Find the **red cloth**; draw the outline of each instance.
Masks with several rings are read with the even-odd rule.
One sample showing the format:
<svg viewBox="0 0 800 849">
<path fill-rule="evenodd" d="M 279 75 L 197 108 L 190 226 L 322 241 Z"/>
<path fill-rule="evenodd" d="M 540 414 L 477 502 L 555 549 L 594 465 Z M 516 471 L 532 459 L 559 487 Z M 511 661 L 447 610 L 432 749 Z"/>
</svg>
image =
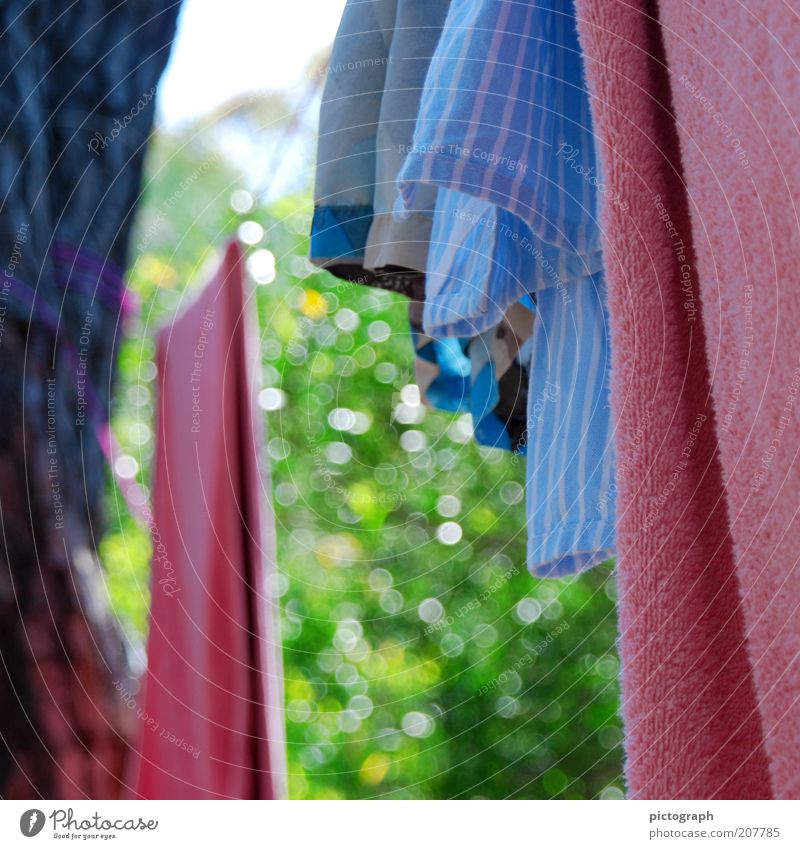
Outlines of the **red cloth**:
<svg viewBox="0 0 800 849">
<path fill-rule="evenodd" d="M 757 0 L 742 4 L 715 0 L 662 0 L 660 10 L 689 197 L 701 303 L 703 308 L 721 462 L 745 626 L 743 633 L 751 664 L 774 797 L 800 799 L 800 407 L 800 290 L 797 279 L 800 256 L 800 178 L 795 155 L 787 162 L 787 150 L 799 150 L 797 118 L 800 113 L 800 3 Z"/>
<path fill-rule="evenodd" d="M 764 0 L 744 5 L 715 0 L 577 0 L 576 7 L 604 176 L 604 230 L 612 340 L 614 410 L 618 464 L 618 574 L 627 776 L 631 796 L 641 798 L 798 798 L 800 783 L 800 574 L 797 563 L 800 540 L 800 435 L 795 398 L 799 390 L 800 291 L 796 285 L 800 232 L 795 208 L 800 179 L 785 153 L 798 136 L 794 116 L 800 104 L 800 38 L 792 5 Z"/>
<path fill-rule="evenodd" d="M 240 248 L 231 243 L 215 277 L 184 312 L 160 332 L 158 343 L 159 411 L 152 529 L 154 542 L 150 628 L 142 707 L 137 709 L 143 724 L 133 787 L 137 796 L 152 799 L 271 799 L 284 795 L 284 746 L 281 656 L 277 635 L 278 605 L 270 596 L 274 534 L 267 477 L 262 473 L 262 422 L 254 403 L 259 356 L 252 304 L 246 297 Z"/>
</svg>

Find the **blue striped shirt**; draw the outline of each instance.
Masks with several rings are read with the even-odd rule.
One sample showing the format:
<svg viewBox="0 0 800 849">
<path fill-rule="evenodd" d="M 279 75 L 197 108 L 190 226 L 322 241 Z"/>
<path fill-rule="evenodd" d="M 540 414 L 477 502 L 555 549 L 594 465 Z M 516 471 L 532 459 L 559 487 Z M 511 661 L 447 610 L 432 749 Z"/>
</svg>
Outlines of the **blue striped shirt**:
<svg viewBox="0 0 800 849">
<path fill-rule="evenodd" d="M 596 174 L 594 142 L 572 3 L 559 0 L 533 3 L 519 0 L 452 0 L 444 28 L 426 77 L 413 141 L 397 181 L 401 196 L 398 211 L 414 209 L 420 184 L 432 184 L 478 196 L 515 214 L 526 223 L 537 238 L 585 258 L 591 274 L 601 269 L 600 236 L 595 217 L 595 188 L 590 176 Z M 567 156 L 577 152 L 581 170 Z"/>
<path fill-rule="evenodd" d="M 592 566 L 614 555 L 615 486 L 611 419 L 608 403 L 609 345 L 599 228 L 595 216 L 598 179 L 589 109 L 572 3 L 499 0 L 453 0 L 441 39 L 429 69 L 412 146 L 399 178 L 398 213 L 413 207 L 419 183 L 439 187 L 426 275 L 425 333 L 439 337 L 485 334 L 526 291 L 536 293 L 536 316 L 531 347 L 527 440 L 527 510 L 529 568 L 538 575 L 566 575 Z"/>
</svg>

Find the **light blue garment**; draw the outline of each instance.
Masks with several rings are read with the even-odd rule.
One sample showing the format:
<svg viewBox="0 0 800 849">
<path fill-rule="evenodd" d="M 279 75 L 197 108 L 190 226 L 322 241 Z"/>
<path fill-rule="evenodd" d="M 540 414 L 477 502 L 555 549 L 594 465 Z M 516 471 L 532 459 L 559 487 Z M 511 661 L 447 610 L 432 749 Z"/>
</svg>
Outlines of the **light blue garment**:
<svg viewBox="0 0 800 849">
<path fill-rule="evenodd" d="M 608 399 L 608 379 L 610 371 L 610 348 L 603 273 L 571 283 L 566 289 L 546 288 L 537 292 L 537 320 L 534 325 L 528 402 L 527 509 L 529 566 L 539 576 L 560 576 L 584 570 L 614 556 L 615 497 L 613 437 Z"/>
<path fill-rule="evenodd" d="M 425 332 L 435 337 L 486 334 L 525 293 L 534 293 L 536 304 L 528 394 L 527 448 L 528 566 L 539 576 L 561 576 L 586 569 L 613 556 L 615 507 L 614 458 L 610 410 L 608 404 L 609 352 L 599 228 L 595 216 L 598 180 L 588 98 L 571 2 L 520 3 L 509 0 L 454 0 L 429 70 L 412 147 L 398 183 L 403 203 L 413 206 L 420 183 L 439 186 L 426 274 Z"/>
<path fill-rule="evenodd" d="M 439 188 L 426 271 L 424 322 L 424 331 L 432 336 L 472 336 L 483 332 L 499 322 L 514 303 L 543 288 L 551 287 L 564 288 L 570 281 L 591 275 L 598 264 L 596 258 L 569 252 L 536 238 L 526 224 L 514 214 L 483 199 L 461 192 Z"/>
<path fill-rule="evenodd" d="M 415 300 L 422 300 L 430 233 L 437 190 L 434 186 L 422 187 L 416 194 L 417 210 L 403 222 L 391 215 L 397 195 L 397 176 L 412 140 L 424 79 L 448 10 L 448 0 L 347 0 L 332 52 L 321 107 L 315 187 L 315 207 L 310 240 L 310 259 L 343 279 L 400 292 Z M 486 445 L 515 449 L 525 428 L 527 361 L 520 363 L 513 344 L 515 328 L 499 327 L 481 339 L 434 340 L 424 334 L 414 306 L 411 336 L 417 358 L 415 372 L 426 401 L 443 410 L 472 412 L 476 440 Z"/>
<path fill-rule="evenodd" d="M 393 266 L 424 271 L 436 192 L 429 187 L 421 189 L 416 208 L 406 221 L 398 221 L 391 213 L 396 199 L 396 180 L 412 137 L 428 63 L 439 38 L 448 3 L 443 0 L 347 0 L 332 51 L 321 104 L 311 239 L 311 260 L 341 276 L 391 288 L 391 278 L 359 274 L 359 266 L 369 270 Z"/>
<path fill-rule="evenodd" d="M 452 0 L 442 34 L 428 70 L 411 148 L 397 181 L 401 195 L 397 211 L 415 209 L 417 193 L 428 183 L 480 197 L 520 217 L 537 238 L 584 258 L 593 273 L 602 267 L 600 235 L 595 218 L 596 165 L 589 104 L 583 80 L 583 68 L 572 3 L 561 0 L 534 3 L 515 0 Z"/>
</svg>

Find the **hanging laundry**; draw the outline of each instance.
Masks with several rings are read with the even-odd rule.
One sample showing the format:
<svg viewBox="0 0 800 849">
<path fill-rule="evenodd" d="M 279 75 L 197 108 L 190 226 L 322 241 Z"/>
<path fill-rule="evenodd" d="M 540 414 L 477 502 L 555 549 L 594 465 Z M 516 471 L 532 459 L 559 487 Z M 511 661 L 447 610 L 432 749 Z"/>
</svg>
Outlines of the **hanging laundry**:
<svg viewBox="0 0 800 849">
<path fill-rule="evenodd" d="M 414 297 L 414 287 L 425 267 L 436 191 L 423 192 L 416 207 L 402 223 L 391 214 L 396 200 L 396 179 L 411 143 L 423 84 L 429 62 L 439 38 L 449 3 L 431 0 L 347 0 L 331 56 L 321 105 L 311 241 L 311 260 L 340 277 L 393 290 Z"/>
<path fill-rule="evenodd" d="M 439 188 L 428 261 L 423 329 L 433 337 L 484 333 L 517 302 L 537 301 L 532 344 L 519 346 L 530 356 L 526 429 L 519 441 L 528 455 L 529 568 L 539 576 L 565 575 L 601 563 L 614 554 L 614 459 L 608 403 L 608 332 L 599 230 L 595 215 L 598 186 L 590 112 L 572 4 L 502 4 L 495 0 L 453 0 L 426 82 L 412 148 L 399 178 L 399 216 L 422 189 Z"/>
<path fill-rule="evenodd" d="M 494 0 L 453 0 L 424 88 L 414 138 L 398 181 L 401 196 L 396 207 L 402 217 L 416 210 L 418 194 L 429 184 L 478 196 L 508 210 L 527 223 L 535 236 L 580 258 L 581 277 L 602 270 L 599 233 L 595 219 L 594 150 L 590 110 L 582 80 L 583 70 L 577 40 L 572 2 L 519 3 Z M 587 170 L 576 168 L 568 157 L 576 150 Z"/>
<path fill-rule="evenodd" d="M 526 301 L 535 289 L 535 272 L 542 266 L 532 261 L 531 251 L 534 247 L 529 230 L 517 217 L 492 203 L 462 192 L 438 189 L 425 284 L 423 327 L 433 337 L 461 336 L 468 338 L 484 332 L 498 324 L 515 304 Z M 560 250 L 551 248 L 554 261 L 558 261 Z"/>
<path fill-rule="evenodd" d="M 410 298 L 410 338 L 415 350 L 415 377 L 424 401 L 440 409 L 473 413 L 476 439 L 482 444 L 519 450 L 524 424 L 527 364 L 504 356 L 511 339 L 509 324 L 497 332 L 499 339 L 472 346 L 471 338 L 441 344 L 425 337 L 415 303 L 424 301 L 426 264 L 437 190 L 424 186 L 417 194 L 415 207 L 402 220 L 392 213 L 397 201 L 396 179 L 410 149 L 424 80 L 450 4 L 425 0 L 348 0 L 332 51 L 321 109 L 310 259 L 343 279 L 400 292 Z M 476 351 L 477 361 L 472 364 L 470 350 Z"/>
<path fill-rule="evenodd" d="M 422 304 L 413 301 L 410 308 L 411 332 L 416 354 L 415 379 L 425 400 L 433 407 L 450 412 L 468 413 L 472 416 L 474 436 L 478 443 L 523 454 L 526 450 L 526 430 L 529 347 L 524 342 L 530 339 L 533 316 L 531 309 L 520 303 L 514 304 L 495 326 L 477 335 L 458 338 L 433 338 L 424 332 L 422 317 Z"/>
<path fill-rule="evenodd" d="M 787 211 L 797 194 L 797 174 L 787 174 L 780 152 L 786 132 L 793 132 L 784 104 L 797 101 L 796 70 L 788 57 L 797 54 L 796 25 L 788 9 L 761 2 L 741 10 L 724 3 L 703 2 L 697 7 L 669 2 L 578 0 L 579 24 L 606 187 L 603 221 L 612 334 L 612 402 L 619 467 L 618 584 L 627 781 L 632 798 L 684 799 L 797 797 L 800 787 L 797 681 L 798 621 L 796 450 L 798 436 L 795 418 L 785 421 L 787 443 L 774 467 L 757 479 L 761 457 L 773 438 L 796 370 L 792 345 L 799 317 L 795 286 L 797 222 Z M 738 144 L 759 162 L 747 174 L 714 114 L 735 124 Z M 770 18 L 770 31 L 754 24 Z"/>
<path fill-rule="evenodd" d="M 600 274 L 569 283 L 566 296 L 554 286 L 537 292 L 537 320 L 534 326 L 528 424 L 527 493 L 528 565 L 538 577 L 558 577 L 579 572 L 608 560 L 615 555 L 615 468 L 607 383 L 610 370 L 610 349 L 604 275 Z"/>
<path fill-rule="evenodd" d="M 187 310 L 160 332 L 158 342 L 159 405 L 153 524 L 161 541 L 153 556 L 151 612 L 138 761 L 132 781 L 137 796 L 150 799 L 205 798 L 271 799 L 285 795 L 285 779 L 281 657 L 278 633 L 278 605 L 273 596 L 274 540 L 269 483 L 263 471 L 262 422 L 255 405 L 258 348 L 252 301 L 244 289 L 243 260 L 237 244 L 230 244 L 218 272 Z"/>
</svg>

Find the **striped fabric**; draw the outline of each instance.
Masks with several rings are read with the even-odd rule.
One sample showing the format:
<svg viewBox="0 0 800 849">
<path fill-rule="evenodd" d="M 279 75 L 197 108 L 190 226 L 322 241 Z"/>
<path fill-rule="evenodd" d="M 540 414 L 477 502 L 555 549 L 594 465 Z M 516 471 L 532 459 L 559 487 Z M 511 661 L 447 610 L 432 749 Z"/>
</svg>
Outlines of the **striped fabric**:
<svg viewBox="0 0 800 849">
<path fill-rule="evenodd" d="M 576 33 L 573 4 L 564 0 L 525 2 L 521 0 L 453 0 L 437 49 L 429 67 L 413 141 L 399 178 L 400 200 L 398 212 L 415 209 L 417 193 L 428 183 L 474 195 L 508 210 L 527 223 L 535 236 L 568 252 L 585 257 L 591 274 L 601 269 L 600 237 L 595 218 L 596 164 L 589 105 L 583 82 L 582 60 Z"/>
<path fill-rule="evenodd" d="M 616 494 L 612 427 L 608 396 L 610 360 L 609 333 L 603 273 L 570 283 L 566 289 L 546 288 L 537 292 L 537 320 L 534 326 L 528 405 L 527 509 L 529 567 L 540 577 L 567 575 L 601 563 L 614 555 Z"/>
<path fill-rule="evenodd" d="M 427 265 L 423 322 L 424 330 L 432 336 L 474 336 L 483 333 L 501 321 L 510 307 L 533 290 L 533 265 L 524 250 L 509 250 L 506 241 L 511 233 L 518 233 L 522 222 L 515 216 L 487 201 L 455 190 L 439 189 Z"/>
<path fill-rule="evenodd" d="M 440 409 L 473 413 L 475 439 L 482 444 L 516 450 L 524 433 L 528 361 L 519 361 L 516 329 L 527 322 L 526 338 L 530 335 L 531 316 L 521 307 L 522 320 L 499 322 L 478 341 L 470 331 L 464 339 L 435 340 L 423 333 L 421 303 L 424 297 L 424 278 L 437 190 L 434 186 L 423 187 L 416 193 L 417 209 L 405 220 L 398 220 L 392 212 L 397 196 L 396 179 L 411 144 L 428 63 L 435 50 L 449 4 L 444 0 L 347 0 L 333 49 L 321 106 L 315 192 L 310 251 L 311 260 L 341 278 L 398 292 L 409 297 L 411 339 L 414 346 L 416 379 L 426 402 Z"/>
<path fill-rule="evenodd" d="M 513 304 L 533 292 L 549 287 L 563 288 L 570 281 L 591 275 L 597 259 L 567 252 L 534 236 L 527 224 L 514 214 L 481 198 L 453 190 L 439 189 L 426 272 L 424 324 L 426 332 L 433 336 L 475 335 L 498 323 Z"/>
<path fill-rule="evenodd" d="M 439 38 L 448 4 L 442 0 L 347 0 L 332 51 L 321 106 L 311 242 L 311 260 L 346 278 L 408 293 L 390 274 L 372 275 L 368 271 L 396 267 L 424 272 L 436 191 L 422 188 L 416 210 L 403 222 L 391 215 L 396 198 L 396 180 L 412 138 L 428 64 Z"/>
<path fill-rule="evenodd" d="M 398 182 L 401 200 L 396 212 L 414 203 L 421 186 L 439 186 L 426 275 L 425 333 L 442 337 L 487 334 L 525 293 L 534 293 L 536 308 L 529 373 L 527 430 L 517 451 L 527 448 L 528 560 L 530 570 L 541 576 L 562 576 L 588 568 L 613 556 L 615 505 L 614 462 L 608 394 L 608 330 L 598 224 L 595 215 L 599 183 L 589 109 L 572 3 L 499 0 L 453 0 L 440 42 L 430 66 L 412 147 Z"/>
</svg>

